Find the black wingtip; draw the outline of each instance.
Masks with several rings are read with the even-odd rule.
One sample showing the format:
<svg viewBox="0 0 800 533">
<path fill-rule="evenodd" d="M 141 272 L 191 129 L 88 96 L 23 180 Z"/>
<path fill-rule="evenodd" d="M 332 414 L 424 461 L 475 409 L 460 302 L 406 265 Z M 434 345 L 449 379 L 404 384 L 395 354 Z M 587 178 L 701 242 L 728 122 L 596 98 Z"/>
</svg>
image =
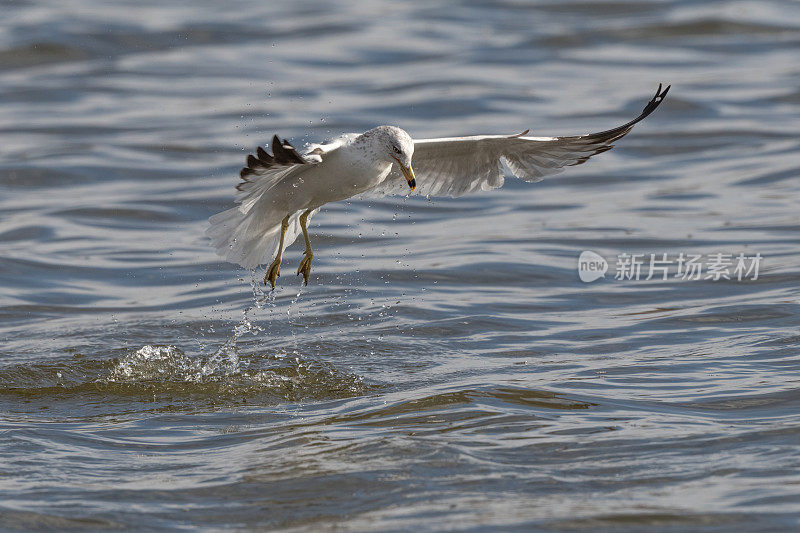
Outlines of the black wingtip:
<svg viewBox="0 0 800 533">
<path fill-rule="evenodd" d="M 256 153 L 258 158 L 261 162 L 266 164 L 270 164 L 274 161 L 272 156 L 267 153 L 263 148 L 259 146 Z"/>
<path fill-rule="evenodd" d="M 641 115 L 634 120 L 631 125 L 645 118 L 655 110 L 663 101 L 671 87 L 669 84 L 662 92 L 663 83 L 659 83 L 659 85 L 654 96 L 648 103 L 643 110 Z"/>
<path fill-rule="evenodd" d="M 653 97 L 647 104 L 639 116 L 627 123 L 615 128 L 601 132 L 582 136 L 586 138 L 593 138 L 602 139 L 603 142 L 610 143 L 620 138 L 628 133 L 632 127 L 650 115 L 663 101 L 671 87 L 671 84 L 664 88 L 662 83 L 659 83 L 656 93 Z"/>
<path fill-rule="evenodd" d="M 246 157 L 246 166 L 240 170 L 240 178 L 244 181 L 237 186 L 237 190 L 243 190 L 244 186 L 248 181 L 248 176 L 252 175 L 264 170 L 268 170 L 276 165 L 281 166 L 296 164 L 305 164 L 307 162 L 294 148 L 287 140 L 281 140 L 278 135 L 274 135 L 271 143 L 272 153 L 271 155 L 263 148 L 259 146 L 256 150 L 256 155 L 251 154 Z"/>
<path fill-rule="evenodd" d="M 283 148 L 282 143 L 277 135 L 274 135 L 272 139 L 271 150 L 272 148 L 272 153 L 273 157 L 277 160 L 283 160 Z"/>
</svg>

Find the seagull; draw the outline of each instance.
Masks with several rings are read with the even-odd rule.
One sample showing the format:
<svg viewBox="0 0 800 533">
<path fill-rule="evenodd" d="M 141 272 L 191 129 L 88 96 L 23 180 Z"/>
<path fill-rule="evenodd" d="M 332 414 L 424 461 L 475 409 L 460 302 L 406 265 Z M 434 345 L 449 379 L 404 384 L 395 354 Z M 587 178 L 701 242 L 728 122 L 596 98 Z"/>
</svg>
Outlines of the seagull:
<svg viewBox="0 0 800 533">
<path fill-rule="evenodd" d="M 305 253 L 296 272 L 308 283 L 313 256 L 307 225 L 310 218 L 325 204 L 358 196 L 381 196 L 417 192 L 421 195 L 458 197 L 471 192 L 499 188 L 504 184 L 503 163 L 516 178 L 529 182 L 536 182 L 567 167 L 584 163 L 592 156 L 611 149 L 613 144 L 658 107 L 670 89 L 659 84 L 657 91 L 638 117 L 618 127 L 600 132 L 576 136 L 554 137 L 527 136 L 529 130 L 513 135 L 484 135 L 427 139 L 414 139 L 404 130 L 394 126 L 379 126 L 361 134 L 349 133 L 323 144 L 310 144 L 300 153 L 286 140 L 274 135 L 270 153 L 261 147 L 247 157 L 246 167 L 241 168 L 235 207 L 210 217 L 207 232 L 217 253 L 229 261 L 252 270 L 272 259 L 264 279 L 274 289 L 279 275 L 284 249 L 293 243 L 301 231 L 305 242 Z"/>
</svg>

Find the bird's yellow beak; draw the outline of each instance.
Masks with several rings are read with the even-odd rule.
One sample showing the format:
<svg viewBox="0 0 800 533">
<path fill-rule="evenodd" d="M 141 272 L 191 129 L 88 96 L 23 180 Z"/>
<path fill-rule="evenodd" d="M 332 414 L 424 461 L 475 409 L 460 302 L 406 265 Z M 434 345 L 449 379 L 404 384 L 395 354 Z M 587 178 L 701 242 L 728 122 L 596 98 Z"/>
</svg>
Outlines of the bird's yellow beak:
<svg viewBox="0 0 800 533">
<path fill-rule="evenodd" d="M 415 174 L 410 164 L 407 168 L 401 163 L 399 159 L 392 156 L 397 162 L 403 174 L 406 179 L 411 191 L 414 191 L 415 187 L 416 187 Z"/>
</svg>

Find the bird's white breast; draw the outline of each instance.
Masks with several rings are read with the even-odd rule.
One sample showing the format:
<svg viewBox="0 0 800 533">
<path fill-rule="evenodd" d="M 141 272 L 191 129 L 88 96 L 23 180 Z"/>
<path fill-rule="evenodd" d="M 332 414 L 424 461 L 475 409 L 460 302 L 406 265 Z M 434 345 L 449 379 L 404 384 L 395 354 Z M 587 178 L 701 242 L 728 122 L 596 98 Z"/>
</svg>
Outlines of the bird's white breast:
<svg viewBox="0 0 800 533">
<path fill-rule="evenodd" d="M 302 175 L 302 187 L 313 200 L 314 207 L 330 202 L 343 200 L 362 193 L 374 187 L 383 181 L 389 173 L 392 165 L 375 157 L 362 147 L 349 145 L 333 151 L 326 156 L 322 162 Z"/>
</svg>

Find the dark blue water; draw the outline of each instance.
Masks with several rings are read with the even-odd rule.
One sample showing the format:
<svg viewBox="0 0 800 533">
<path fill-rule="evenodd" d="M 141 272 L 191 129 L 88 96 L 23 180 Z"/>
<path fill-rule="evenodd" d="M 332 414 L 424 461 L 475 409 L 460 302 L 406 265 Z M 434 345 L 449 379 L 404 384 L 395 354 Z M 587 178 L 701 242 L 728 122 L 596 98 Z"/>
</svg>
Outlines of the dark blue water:
<svg viewBox="0 0 800 533">
<path fill-rule="evenodd" d="M 800 194 L 800 7 L 791 1 L 535 2 L 391 3 L 141 2 L 125 5 L 79 0 L 73 2 L 15 1 L 2 4 L 0 35 L 0 529 L 160 529 L 529 530 L 784 530 L 800 523 Z M 637 115 L 660 81 L 674 85 L 665 103 L 611 151 L 536 185 L 509 179 L 504 189 L 456 199 L 392 198 L 327 205 L 313 220 L 314 267 L 308 288 L 293 276 L 303 246 L 289 248 L 279 288 L 270 296 L 251 286 L 252 274 L 216 258 L 203 235 L 207 217 L 233 205 L 234 187 L 246 154 L 278 133 L 296 145 L 382 124 L 397 124 L 419 138 L 482 133 L 576 134 L 614 127 Z M 762 255 L 758 279 L 728 280 L 614 279 L 619 254 Z M 578 256 L 589 249 L 610 262 L 605 278 L 585 284 L 577 277 Z"/>
</svg>

